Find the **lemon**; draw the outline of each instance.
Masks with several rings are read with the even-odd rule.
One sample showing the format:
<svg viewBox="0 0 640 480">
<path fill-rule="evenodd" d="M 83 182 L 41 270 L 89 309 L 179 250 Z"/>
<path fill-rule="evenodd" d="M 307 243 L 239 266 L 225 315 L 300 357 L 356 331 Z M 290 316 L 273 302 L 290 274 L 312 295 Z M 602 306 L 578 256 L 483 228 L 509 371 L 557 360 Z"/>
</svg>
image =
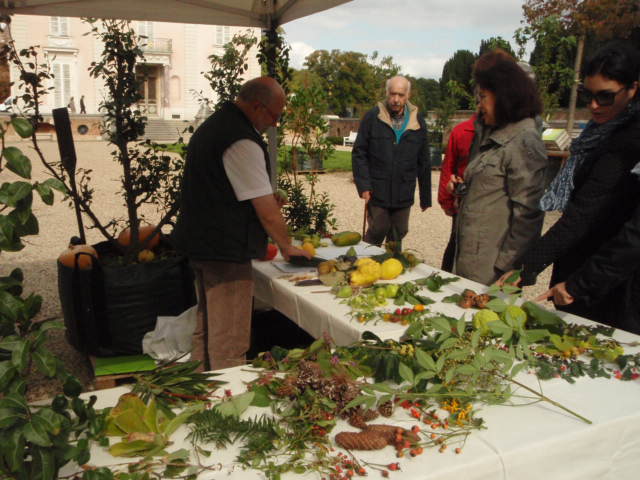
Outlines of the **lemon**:
<svg viewBox="0 0 640 480">
<path fill-rule="evenodd" d="M 155 255 L 153 251 L 146 249 L 142 250 L 138 253 L 138 261 L 141 263 L 147 263 L 152 261 L 155 259 Z"/>
<path fill-rule="evenodd" d="M 389 258 L 382 263 L 382 271 L 381 278 L 384 280 L 389 280 L 394 279 L 400 275 L 403 271 L 403 267 L 402 263 L 398 260 L 394 258 Z"/>
<path fill-rule="evenodd" d="M 301 248 L 306 251 L 312 256 L 315 256 L 316 252 L 314 245 L 310 242 L 305 241 L 302 245 Z"/>
</svg>

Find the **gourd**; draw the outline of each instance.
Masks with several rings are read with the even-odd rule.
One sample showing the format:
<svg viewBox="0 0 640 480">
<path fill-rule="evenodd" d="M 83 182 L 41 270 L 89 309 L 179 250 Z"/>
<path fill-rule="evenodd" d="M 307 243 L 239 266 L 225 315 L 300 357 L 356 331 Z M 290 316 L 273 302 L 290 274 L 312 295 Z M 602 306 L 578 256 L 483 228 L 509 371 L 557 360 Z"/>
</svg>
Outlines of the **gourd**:
<svg viewBox="0 0 640 480">
<path fill-rule="evenodd" d="M 75 268 L 76 264 L 76 255 L 77 257 L 77 265 L 80 270 L 87 270 L 92 268 L 94 260 L 98 259 L 98 255 L 96 251 L 92 246 L 84 244 L 72 244 L 69 245 L 68 249 L 61 253 L 58 259 L 64 266 L 71 268 Z"/>
<path fill-rule="evenodd" d="M 142 243 L 151 235 L 156 228 L 156 225 L 140 225 L 138 233 L 139 242 Z M 131 232 L 130 228 L 127 228 L 121 232 L 116 241 L 123 247 L 128 247 L 131 243 Z M 159 243 L 160 239 L 160 232 L 159 234 L 154 235 L 145 246 L 145 248 L 151 250 L 156 247 Z"/>
</svg>

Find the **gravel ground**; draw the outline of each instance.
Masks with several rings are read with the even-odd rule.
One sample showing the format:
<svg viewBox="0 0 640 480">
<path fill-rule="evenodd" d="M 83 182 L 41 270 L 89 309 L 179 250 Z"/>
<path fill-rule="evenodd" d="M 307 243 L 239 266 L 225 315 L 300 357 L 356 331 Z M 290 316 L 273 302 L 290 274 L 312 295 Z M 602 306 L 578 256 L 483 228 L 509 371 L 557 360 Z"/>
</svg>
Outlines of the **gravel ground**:
<svg viewBox="0 0 640 480">
<path fill-rule="evenodd" d="M 23 268 L 26 292 L 36 292 L 43 297 L 43 308 L 38 318 L 42 320 L 61 317 L 61 311 L 57 289 L 56 257 L 65 249 L 70 237 L 78 233 L 73 210 L 57 196 L 54 206 L 46 206 L 38 199 L 34 200 L 34 212 L 40 223 L 40 235 L 25 238 L 26 248 L 17 253 L 4 253 L 2 257 L 3 271 L 9 266 Z M 120 169 L 110 156 L 112 149 L 106 142 L 76 142 L 78 167 L 91 170 L 92 185 L 95 189 L 93 205 L 98 216 L 105 222 L 114 217 L 124 217 L 125 211 L 122 200 L 118 194 Z M 410 230 L 402 246 L 417 250 L 428 265 L 440 266 L 442 255 L 450 234 L 451 221 L 437 205 L 424 212 L 414 205 L 410 220 Z M 338 220 L 338 230 L 362 231 L 362 202 L 357 196 L 351 173 L 338 172 L 320 175 L 317 190 L 327 192 L 335 205 L 335 216 Z M 65 342 L 64 335 L 57 331 L 49 341 L 50 349 L 90 388 L 90 372 L 85 358 Z M 47 179 L 46 174 L 28 143 L 14 143 L 33 161 L 33 179 L 38 180 Z M 537 286 L 525 288 L 525 296 L 530 298 L 545 290 L 549 280 L 549 269 L 539 277 Z M 41 142 L 41 147 L 45 157 L 50 161 L 57 161 L 59 157 L 56 142 Z M 34 397 L 45 395 L 56 386 L 36 377 L 33 390 Z M 88 243 L 94 243 L 103 239 L 96 229 L 87 231 Z M 437 196 L 436 189 L 440 172 L 433 171 L 432 178 L 434 203 Z M 16 176 L 5 170 L 0 176 L 0 183 L 14 180 Z M 545 219 L 545 229 L 554 222 L 558 215 L 552 214 Z M 150 222 L 158 215 L 150 209 L 145 212 Z"/>
</svg>

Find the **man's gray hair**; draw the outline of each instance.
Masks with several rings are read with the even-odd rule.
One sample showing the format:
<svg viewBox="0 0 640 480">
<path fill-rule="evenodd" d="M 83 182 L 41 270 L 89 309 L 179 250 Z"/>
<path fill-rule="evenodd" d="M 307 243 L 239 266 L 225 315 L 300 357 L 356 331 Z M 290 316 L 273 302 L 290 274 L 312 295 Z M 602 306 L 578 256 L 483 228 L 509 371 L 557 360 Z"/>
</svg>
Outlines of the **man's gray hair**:
<svg viewBox="0 0 640 480">
<path fill-rule="evenodd" d="M 406 82 L 407 88 L 407 94 L 410 93 L 411 89 L 411 83 L 406 77 L 399 75 L 397 75 L 387 79 L 386 83 L 385 88 L 386 93 L 388 94 L 392 81 L 399 79 L 403 80 Z"/>
<path fill-rule="evenodd" d="M 264 82 L 262 78 L 258 77 L 248 81 L 244 84 L 242 86 L 237 97 L 241 100 L 248 103 L 256 101 L 263 102 L 268 104 L 276 96 L 276 92 L 272 86 Z"/>
</svg>

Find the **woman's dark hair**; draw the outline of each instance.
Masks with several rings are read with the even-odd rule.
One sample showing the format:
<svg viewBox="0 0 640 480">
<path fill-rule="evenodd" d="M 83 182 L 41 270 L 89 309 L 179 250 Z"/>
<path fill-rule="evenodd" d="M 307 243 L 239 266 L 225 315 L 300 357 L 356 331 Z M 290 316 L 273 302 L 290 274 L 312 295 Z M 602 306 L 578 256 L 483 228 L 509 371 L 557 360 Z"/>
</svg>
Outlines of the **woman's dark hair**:
<svg viewBox="0 0 640 480">
<path fill-rule="evenodd" d="M 608 79 L 616 81 L 628 87 L 632 85 L 634 81 L 639 80 L 640 74 L 640 53 L 628 43 L 618 41 L 609 43 L 597 50 L 595 54 L 587 61 L 583 70 L 586 77 L 600 74 Z"/>
<path fill-rule="evenodd" d="M 490 91 L 495 95 L 495 120 L 498 127 L 527 118 L 533 118 L 542 112 L 542 104 L 535 83 L 530 77 L 515 61 L 511 56 L 500 50 L 495 50 L 484 54 L 475 62 L 473 76 L 477 86 Z"/>
</svg>

